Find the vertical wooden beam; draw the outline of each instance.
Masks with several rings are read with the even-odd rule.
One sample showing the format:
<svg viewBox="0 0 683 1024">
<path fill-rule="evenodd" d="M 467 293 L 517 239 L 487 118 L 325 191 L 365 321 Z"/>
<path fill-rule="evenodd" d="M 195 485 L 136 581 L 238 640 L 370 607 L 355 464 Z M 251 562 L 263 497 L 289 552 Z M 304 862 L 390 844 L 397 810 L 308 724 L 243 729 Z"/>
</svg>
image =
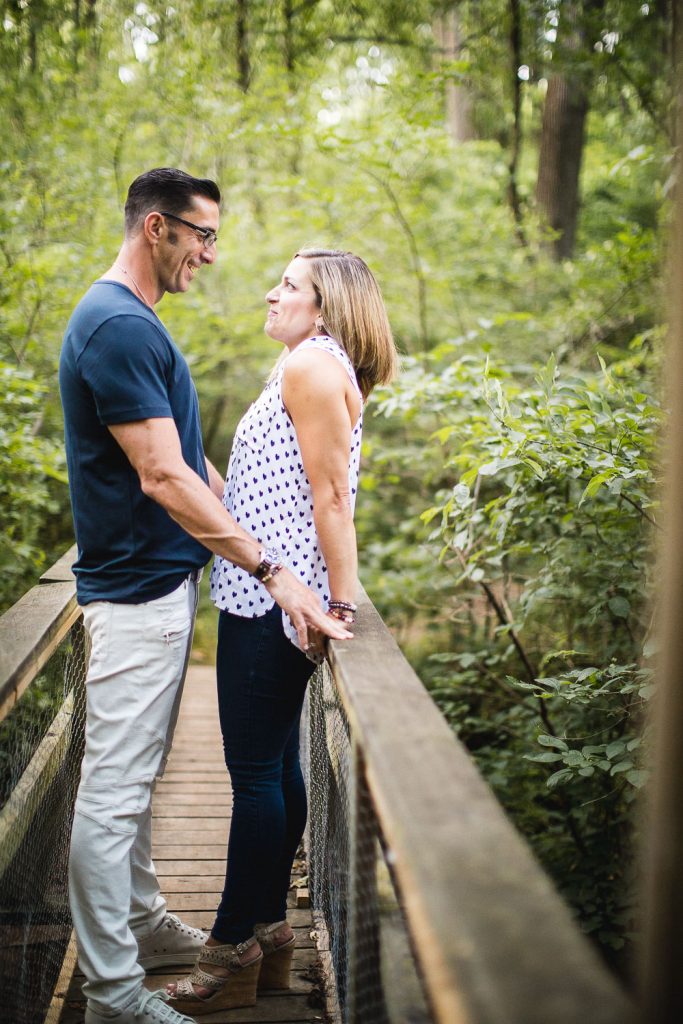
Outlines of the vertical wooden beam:
<svg viewBox="0 0 683 1024">
<path fill-rule="evenodd" d="M 666 403 L 671 409 L 666 446 L 667 481 L 665 491 L 665 535 L 660 555 L 662 587 L 659 603 L 661 648 L 655 711 L 654 773 L 648 815 L 644 911 L 642 1024 L 667 1024 L 683 1020 L 683 822 L 683 459 L 680 452 L 683 435 L 683 197 L 680 190 L 680 177 L 683 166 L 679 157 L 678 205 L 672 250 L 669 342 Z"/>
</svg>

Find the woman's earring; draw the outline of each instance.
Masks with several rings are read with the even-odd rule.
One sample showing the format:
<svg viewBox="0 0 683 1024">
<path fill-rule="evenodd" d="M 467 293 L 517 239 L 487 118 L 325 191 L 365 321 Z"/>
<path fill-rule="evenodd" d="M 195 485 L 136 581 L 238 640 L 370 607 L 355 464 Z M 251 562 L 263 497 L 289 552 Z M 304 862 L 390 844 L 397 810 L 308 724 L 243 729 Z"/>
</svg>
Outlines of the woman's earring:
<svg viewBox="0 0 683 1024">
<path fill-rule="evenodd" d="M 322 317 L 317 317 L 314 324 L 315 328 L 318 333 L 322 333 L 324 330 L 324 322 Z"/>
</svg>

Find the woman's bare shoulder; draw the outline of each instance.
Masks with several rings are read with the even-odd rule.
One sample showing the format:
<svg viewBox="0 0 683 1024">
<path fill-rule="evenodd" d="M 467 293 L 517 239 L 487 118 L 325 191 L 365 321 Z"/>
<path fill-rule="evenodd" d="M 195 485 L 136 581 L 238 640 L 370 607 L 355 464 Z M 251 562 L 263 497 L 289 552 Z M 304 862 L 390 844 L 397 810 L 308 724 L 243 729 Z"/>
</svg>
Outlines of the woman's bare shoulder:
<svg viewBox="0 0 683 1024">
<path fill-rule="evenodd" d="M 317 382 L 334 382 L 345 381 L 348 376 L 347 371 L 339 359 L 329 351 L 320 347 L 305 347 L 296 349 L 286 358 L 283 374 L 291 382 L 298 382 L 313 376 Z"/>
</svg>

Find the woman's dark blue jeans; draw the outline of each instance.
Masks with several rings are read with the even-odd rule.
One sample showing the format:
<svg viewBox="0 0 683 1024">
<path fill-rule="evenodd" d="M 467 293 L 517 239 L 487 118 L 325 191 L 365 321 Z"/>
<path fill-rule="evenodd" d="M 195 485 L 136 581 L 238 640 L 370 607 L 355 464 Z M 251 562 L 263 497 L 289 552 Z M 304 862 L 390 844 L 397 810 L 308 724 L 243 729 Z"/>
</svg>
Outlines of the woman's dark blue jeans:
<svg viewBox="0 0 683 1024">
<path fill-rule="evenodd" d="M 315 666 L 287 639 L 282 628 L 282 611 L 277 605 L 262 617 L 247 619 L 221 610 L 219 618 L 217 658 L 218 700 L 226 763 L 232 780 L 234 802 L 229 840 L 225 887 L 211 935 L 222 943 L 239 943 L 252 935 L 254 923 L 282 921 L 286 915 L 286 900 L 293 860 L 304 830 L 307 813 L 307 800 L 299 759 L 299 724 L 306 686 Z"/>
</svg>

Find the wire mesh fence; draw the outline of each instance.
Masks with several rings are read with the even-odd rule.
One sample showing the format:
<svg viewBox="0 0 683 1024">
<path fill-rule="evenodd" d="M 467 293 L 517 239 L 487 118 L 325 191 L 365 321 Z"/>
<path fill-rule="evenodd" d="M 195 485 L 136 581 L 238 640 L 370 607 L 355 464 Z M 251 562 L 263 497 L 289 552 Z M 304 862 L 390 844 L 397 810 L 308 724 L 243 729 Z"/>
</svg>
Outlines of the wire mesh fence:
<svg viewBox="0 0 683 1024">
<path fill-rule="evenodd" d="M 307 844 L 311 904 L 327 979 L 329 1012 L 336 1024 L 424 1024 L 432 1020 L 423 993 L 397 891 L 391 874 L 391 861 L 365 781 L 362 751 L 350 728 L 332 672 L 326 664 L 315 673 L 309 687 L 302 739 L 302 758 L 306 772 L 310 804 Z"/>
<path fill-rule="evenodd" d="M 85 678 L 87 637 L 80 618 L 0 726 L 0 943 L 2 966 L 0 973 L 0 1021 L 4 1024 L 42 1024 L 62 967 L 72 928 L 67 895 L 67 860 L 73 810 L 83 749 L 85 717 Z"/>
</svg>

